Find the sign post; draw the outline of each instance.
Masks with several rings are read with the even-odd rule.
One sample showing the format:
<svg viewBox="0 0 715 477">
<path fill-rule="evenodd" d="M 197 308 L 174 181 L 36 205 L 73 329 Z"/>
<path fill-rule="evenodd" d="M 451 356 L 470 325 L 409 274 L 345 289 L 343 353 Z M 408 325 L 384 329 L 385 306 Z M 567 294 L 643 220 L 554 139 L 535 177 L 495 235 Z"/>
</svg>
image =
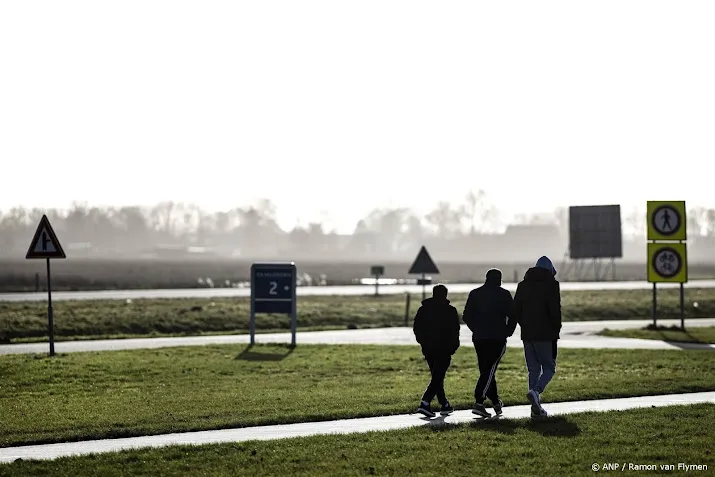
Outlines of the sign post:
<svg viewBox="0 0 715 477">
<path fill-rule="evenodd" d="M 647 271 L 648 281 L 653 283 L 653 316 L 654 326 L 656 326 L 657 302 L 656 283 L 680 283 L 680 307 L 681 329 L 685 330 L 684 320 L 685 316 L 684 295 L 684 285 L 688 280 L 687 253 L 687 226 L 685 201 L 647 201 L 647 225 L 648 229 L 647 238 L 648 242 L 647 247 Z"/>
<path fill-rule="evenodd" d="M 378 296 L 379 292 L 379 281 L 380 277 L 385 274 L 384 273 L 385 267 L 380 265 L 376 265 L 371 267 L 371 275 L 375 277 L 375 296 Z"/>
<path fill-rule="evenodd" d="M 30 246 L 26 254 L 26 259 L 46 259 L 47 280 L 48 302 L 48 326 L 49 348 L 50 356 L 55 356 L 54 341 L 54 324 L 51 291 L 51 272 L 50 259 L 54 258 L 65 259 L 66 255 L 62 248 L 60 243 L 56 236 L 46 215 L 43 215 L 31 242 Z"/>
<path fill-rule="evenodd" d="M 288 314 L 291 318 L 291 346 L 296 347 L 297 318 L 296 309 L 297 270 L 294 262 L 287 263 L 254 263 L 251 268 L 250 332 L 250 344 L 255 345 L 255 315 L 259 313 L 270 314 Z"/>
<path fill-rule="evenodd" d="M 431 278 L 426 278 L 426 274 L 440 274 L 439 270 L 429 254 L 425 246 L 422 246 L 415 260 L 408 271 L 409 274 L 421 274 L 421 279 L 418 279 L 417 283 L 423 287 L 422 293 L 423 301 L 426 297 L 426 285 L 431 284 Z"/>
</svg>

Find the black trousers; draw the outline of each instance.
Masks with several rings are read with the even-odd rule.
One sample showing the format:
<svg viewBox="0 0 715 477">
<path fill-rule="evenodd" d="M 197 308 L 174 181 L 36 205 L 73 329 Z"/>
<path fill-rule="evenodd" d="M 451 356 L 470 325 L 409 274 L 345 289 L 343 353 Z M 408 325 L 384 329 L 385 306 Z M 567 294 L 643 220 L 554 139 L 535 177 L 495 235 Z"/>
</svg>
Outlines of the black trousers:
<svg viewBox="0 0 715 477">
<path fill-rule="evenodd" d="M 451 363 L 451 355 L 437 355 L 435 356 L 425 356 L 431 375 L 431 379 L 421 399 L 429 404 L 436 396 L 440 405 L 444 405 L 448 402 L 444 388 L 444 380 L 448 369 Z"/>
<path fill-rule="evenodd" d="M 492 403 L 496 403 L 499 399 L 496 378 L 496 373 L 498 365 L 506 350 L 506 340 L 496 340 L 484 339 L 473 341 L 477 357 L 478 365 L 480 374 L 476 384 L 474 395 L 477 403 L 483 404 L 486 398 L 489 398 Z"/>
</svg>

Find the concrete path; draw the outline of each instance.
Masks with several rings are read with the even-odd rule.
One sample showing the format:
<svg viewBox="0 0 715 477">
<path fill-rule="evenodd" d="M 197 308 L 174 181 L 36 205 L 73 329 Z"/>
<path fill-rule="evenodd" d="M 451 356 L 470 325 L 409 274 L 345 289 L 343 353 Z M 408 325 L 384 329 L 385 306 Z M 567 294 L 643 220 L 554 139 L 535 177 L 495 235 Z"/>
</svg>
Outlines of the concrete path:
<svg viewBox="0 0 715 477">
<path fill-rule="evenodd" d="M 197 445 L 260 440 L 268 440 L 315 435 L 360 433 L 374 431 L 384 431 L 444 423 L 455 424 L 475 421 L 475 416 L 468 410 L 461 410 L 445 418 L 439 417 L 430 420 L 418 414 L 410 414 L 281 425 L 249 427 L 232 429 L 178 433 L 130 438 L 110 439 L 4 448 L 0 448 L 0 462 L 11 462 L 19 458 L 26 460 L 47 460 L 67 456 L 121 451 L 123 450 L 192 444 Z M 600 400 L 553 403 L 543 403 L 544 408 L 553 416 L 592 411 L 598 412 L 623 410 L 655 406 L 686 405 L 700 403 L 715 403 L 715 392 L 694 393 Z M 528 418 L 530 414 L 530 405 L 505 407 L 502 419 Z"/>
<path fill-rule="evenodd" d="M 250 287 L 242 288 L 206 288 L 184 289 L 120 290 L 76 291 L 59 291 L 51 293 L 53 301 L 76 300 L 117 300 L 154 298 L 205 298 L 250 297 Z M 645 281 L 609 281 L 597 282 L 561 282 L 561 291 L 608 290 L 628 290 L 651 289 L 653 284 Z M 370 295 L 374 293 L 374 285 L 349 285 L 347 286 L 302 286 L 297 288 L 297 296 L 343 296 Z M 47 292 L 28 292 L 24 293 L 0 293 L 0 302 L 37 301 L 47 301 Z M 422 293 L 422 287 L 417 285 L 384 285 L 380 287 L 380 294 Z M 447 285 L 451 293 L 466 293 L 483 283 L 455 283 Z M 715 288 L 715 280 L 692 280 L 685 284 L 685 288 Z M 659 289 L 676 288 L 680 284 L 664 283 L 658 285 Z M 508 282 L 503 284 L 504 288 L 514 292 L 518 284 Z"/>
<path fill-rule="evenodd" d="M 613 329 L 641 328 L 651 323 L 651 320 L 615 320 L 611 321 L 564 322 L 559 346 L 563 348 L 620 349 L 715 349 L 715 345 L 701 344 L 673 343 L 653 340 L 601 337 L 594 334 L 606 328 Z M 150 349 L 180 346 L 197 346 L 213 344 L 248 344 L 251 337 L 247 334 L 227 335 L 97 340 L 55 342 L 55 352 L 60 353 L 138 349 Z M 297 344 L 365 344 L 388 345 L 416 345 L 412 327 L 395 327 L 370 329 L 298 332 L 296 338 Z M 0 345 L 0 355 L 9 354 L 49 353 L 49 343 L 36 343 Z M 291 333 L 267 333 L 256 335 L 256 343 L 291 343 Z M 715 326 L 715 318 L 686 320 L 686 327 L 707 326 Z M 471 343 L 471 333 L 465 324 L 461 327 L 461 343 L 466 344 Z M 514 335 L 507 342 L 509 347 L 521 347 L 519 326 Z M 658 324 L 666 326 L 680 325 L 680 320 L 658 320 Z"/>
</svg>

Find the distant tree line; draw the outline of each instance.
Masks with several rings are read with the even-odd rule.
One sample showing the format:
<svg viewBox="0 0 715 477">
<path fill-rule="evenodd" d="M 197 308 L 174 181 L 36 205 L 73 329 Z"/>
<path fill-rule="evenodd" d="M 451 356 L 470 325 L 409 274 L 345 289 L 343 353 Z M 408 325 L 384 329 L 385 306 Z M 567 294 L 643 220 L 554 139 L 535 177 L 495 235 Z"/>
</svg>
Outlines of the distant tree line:
<svg viewBox="0 0 715 477">
<path fill-rule="evenodd" d="M 98 207 L 77 203 L 69 210 L 46 210 L 17 207 L 0 212 L 0 257 L 22 259 L 42 215 L 47 214 L 67 253 L 77 257 L 230 257 L 256 259 L 369 260 L 398 261 L 411 260 L 421 245 L 427 245 L 431 253 L 439 255 L 444 260 L 464 260 L 478 262 L 487 260 L 512 261 L 530 260 L 536 254 L 564 255 L 568 246 L 568 206 L 547 213 L 517 216 L 510 224 L 504 224 L 495 205 L 490 203 L 483 190 L 468 192 L 461 203 L 439 202 L 423 217 L 408 208 L 377 208 L 357 222 L 352 234 L 342 235 L 326 229 L 323 223 L 314 222 L 284 230 L 277 225 L 277 206 L 265 198 L 251 205 L 213 213 L 206 212 L 195 205 L 166 201 L 152 206 Z M 645 214 L 643 210 L 623 211 L 625 257 L 640 260 L 644 248 Z M 715 209 L 695 207 L 688 211 L 689 238 L 704 244 L 715 236 Z"/>
</svg>

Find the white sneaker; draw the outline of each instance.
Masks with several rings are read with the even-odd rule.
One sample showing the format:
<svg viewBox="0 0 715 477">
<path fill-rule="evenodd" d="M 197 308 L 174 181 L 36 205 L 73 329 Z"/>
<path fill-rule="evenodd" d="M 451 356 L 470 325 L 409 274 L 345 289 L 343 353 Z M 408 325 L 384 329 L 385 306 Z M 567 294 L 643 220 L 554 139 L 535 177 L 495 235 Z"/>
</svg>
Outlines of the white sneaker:
<svg viewBox="0 0 715 477">
<path fill-rule="evenodd" d="M 537 415 L 541 415 L 542 411 L 545 412 L 541 406 L 540 401 L 540 396 L 538 392 L 532 389 L 528 391 L 526 396 L 531 404 L 531 412 L 532 416 Z"/>
</svg>

